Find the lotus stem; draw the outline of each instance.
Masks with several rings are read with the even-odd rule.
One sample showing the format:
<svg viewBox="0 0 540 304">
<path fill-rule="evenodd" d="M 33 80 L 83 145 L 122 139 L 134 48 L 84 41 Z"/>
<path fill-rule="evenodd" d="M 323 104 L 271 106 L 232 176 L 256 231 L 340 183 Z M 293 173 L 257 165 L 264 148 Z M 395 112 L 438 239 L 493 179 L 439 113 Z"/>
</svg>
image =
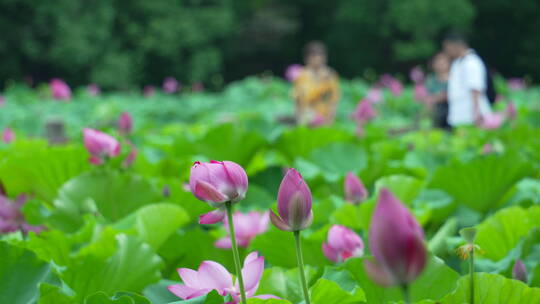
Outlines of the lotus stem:
<svg viewBox="0 0 540 304">
<path fill-rule="evenodd" d="M 308 287 L 306 278 L 305 274 L 303 256 L 302 252 L 301 245 L 300 231 L 294 231 L 295 242 L 296 248 L 297 261 L 300 275 L 300 279 L 303 290 L 304 296 L 305 304 L 310 304 L 310 300 Z"/>
<path fill-rule="evenodd" d="M 229 228 L 231 239 L 233 255 L 236 272 L 239 284 L 241 301 L 242 304 L 247 304 L 247 299 L 245 291 L 243 278 L 241 270 L 241 264 L 239 254 L 235 233 L 232 212 L 233 207 L 231 201 L 225 203 L 226 205 L 227 215 Z"/>
</svg>

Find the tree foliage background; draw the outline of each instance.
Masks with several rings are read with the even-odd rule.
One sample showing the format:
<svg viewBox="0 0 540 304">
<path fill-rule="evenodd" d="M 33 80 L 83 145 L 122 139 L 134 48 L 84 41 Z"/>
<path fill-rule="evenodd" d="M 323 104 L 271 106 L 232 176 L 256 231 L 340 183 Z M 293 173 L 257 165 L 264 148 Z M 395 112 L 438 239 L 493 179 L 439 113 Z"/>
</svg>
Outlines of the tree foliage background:
<svg viewBox="0 0 540 304">
<path fill-rule="evenodd" d="M 406 72 L 412 65 L 426 62 L 439 48 L 441 35 L 450 29 L 460 29 L 470 34 L 472 44 L 491 66 L 507 76 L 522 76 L 526 74 L 540 78 L 540 35 L 535 34 L 540 25 L 540 2 L 536 0 L 336 0 L 332 1 L 302 0 L 60 0 L 45 1 L 25 0 L 0 0 L 0 86 L 11 80 L 19 81 L 29 76 L 36 81 L 47 81 L 53 77 L 65 78 L 70 84 L 79 85 L 94 82 L 109 88 L 126 88 L 148 84 L 159 84 L 165 76 L 173 76 L 186 83 L 201 81 L 213 86 L 249 75 L 269 71 L 281 75 L 288 64 L 302 61 L 301 48 L 307 42 L 315 39 L 325 41 L 330 51 L 330 64 L 345 77 L 370 76 L 370 71 L 385 72 Z"/>
</svg>

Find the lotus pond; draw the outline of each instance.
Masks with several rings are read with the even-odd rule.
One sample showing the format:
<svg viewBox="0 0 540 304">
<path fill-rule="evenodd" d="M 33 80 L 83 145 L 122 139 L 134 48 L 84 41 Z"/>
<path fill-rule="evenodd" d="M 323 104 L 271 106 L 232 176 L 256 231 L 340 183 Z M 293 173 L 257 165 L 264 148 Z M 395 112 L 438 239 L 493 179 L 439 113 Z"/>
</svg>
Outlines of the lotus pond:
<svg viewBox="0 0 540 304">
<path fill-rule="evenodd" d="M 364 125 L 362 135 L 351 117 L 359 101 L 367 95 L 371 86 L 360 80 L 344 81 L 336 121 L 332 126 L 312 127 L 290 125 L 288 117 L 294 112 L 288 83 L 274 78 L 249 78 L 229 85 L 223 92 L 154 93 L 151 97 L 132 92 L 114 92 L 93 96 L 80 88 L 68 102 L 53 101 L 46 90 L 12 86 L 3 93 L 5 100 L 0 106 L 0 130 L 10 127 L 0 144 L 0 304 L 96 304 L 241 303 L 244 289 L 249 304 L 460 303 L 540 304 L 540 88 L 513 90 L 498 80 L 500 100 L 494 108 L 502 114 L 511 101 L 516 114 L 495 128 L 463 127 L 449 132 L 432 128 L 426 107 L 415 101 L 413 87 L 406 87 L 399 95 L 383 89 L 381 102 L 374 104 L 376 116 Z M 51 144 L 50 124 L 62 126 L 61 141 Z M 232 256 L 238 243 L 238 266 Z M 241 285 L 238 269 L 243 268 Z M 231 219 L 235 233 L 231 239 Z M 297 261 L 300 246 L 302 262 Z"/>
</svg>

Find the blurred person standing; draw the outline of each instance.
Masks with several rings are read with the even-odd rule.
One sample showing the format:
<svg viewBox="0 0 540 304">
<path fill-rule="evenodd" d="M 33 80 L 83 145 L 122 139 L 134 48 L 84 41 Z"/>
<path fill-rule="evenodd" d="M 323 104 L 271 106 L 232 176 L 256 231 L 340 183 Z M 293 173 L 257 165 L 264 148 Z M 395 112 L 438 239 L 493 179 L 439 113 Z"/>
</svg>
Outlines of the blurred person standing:
<svg viewBox="0 0 540 304">
<path fill-rule="evenodd" d="M 305 66 L 300 71 L 298 77 L 294 80 L 293 97 L 295 101 L 296 109 L 295 115 L 297 124 L 322 125 L 332 123 L 334 120 L 338 101 L 340 96 L 339 81 L 337 73 L 327 65 L 327 56 L 326 47 L 320 42 L 314 41 L 306 45 L 304 51 L 304 56 Z"/>
<path fill-rule="evenodd" d="M 432 72 L 427 76 L 425 84 L 427 91 L 427 95 L 425 98 L 426 103 L 432 110 L 433 125 L 438 128 L 447 129 L 451 128 L 448 122 L 448 112 L 447 89 L 449 74 L 451 60 L 445 52 L 438 52 L 431 60 L 429 66 Z"/>
<path fill-rule="evenodd" d="M 484 63 L 474 50 L 470 48 L 464 36 L 456 33 L 453 33 L 446 36 L 443 42 L 443 47 L 445 52 L 453 61 L 451 65 L 448 83 L 448 102 L 449 106 L 448 123 L 453 127 L 461 125 L 480 124 L 484 116 L 491 113 L 491 108 L 486 94 L 487 88 L 487 70 Z"/>
</svg>

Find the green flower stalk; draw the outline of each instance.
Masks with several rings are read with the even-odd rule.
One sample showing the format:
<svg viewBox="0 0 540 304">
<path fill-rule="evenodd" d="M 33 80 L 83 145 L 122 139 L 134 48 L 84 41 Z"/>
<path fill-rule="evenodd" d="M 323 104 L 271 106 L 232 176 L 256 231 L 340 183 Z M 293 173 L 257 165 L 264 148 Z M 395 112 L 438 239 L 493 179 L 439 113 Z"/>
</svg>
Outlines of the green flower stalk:
<svg viewBox="0 0 540 304">
<path fill-rule="evenodd" d="M 474 258 L 475 250 L 479 250 L 481 248 L 474 244 L 477 232 L 476 228 L 471 227 L 467 228 L 460 229 L 460 234 L 467 243 L 457 249 L 458 256 L 464 260 L 469 258 L 469 264 L 470 286 L 470 304 L 474 304 L 475 301 L 474 297 L 475 291 L 474 272 Z"/>
</svg>

